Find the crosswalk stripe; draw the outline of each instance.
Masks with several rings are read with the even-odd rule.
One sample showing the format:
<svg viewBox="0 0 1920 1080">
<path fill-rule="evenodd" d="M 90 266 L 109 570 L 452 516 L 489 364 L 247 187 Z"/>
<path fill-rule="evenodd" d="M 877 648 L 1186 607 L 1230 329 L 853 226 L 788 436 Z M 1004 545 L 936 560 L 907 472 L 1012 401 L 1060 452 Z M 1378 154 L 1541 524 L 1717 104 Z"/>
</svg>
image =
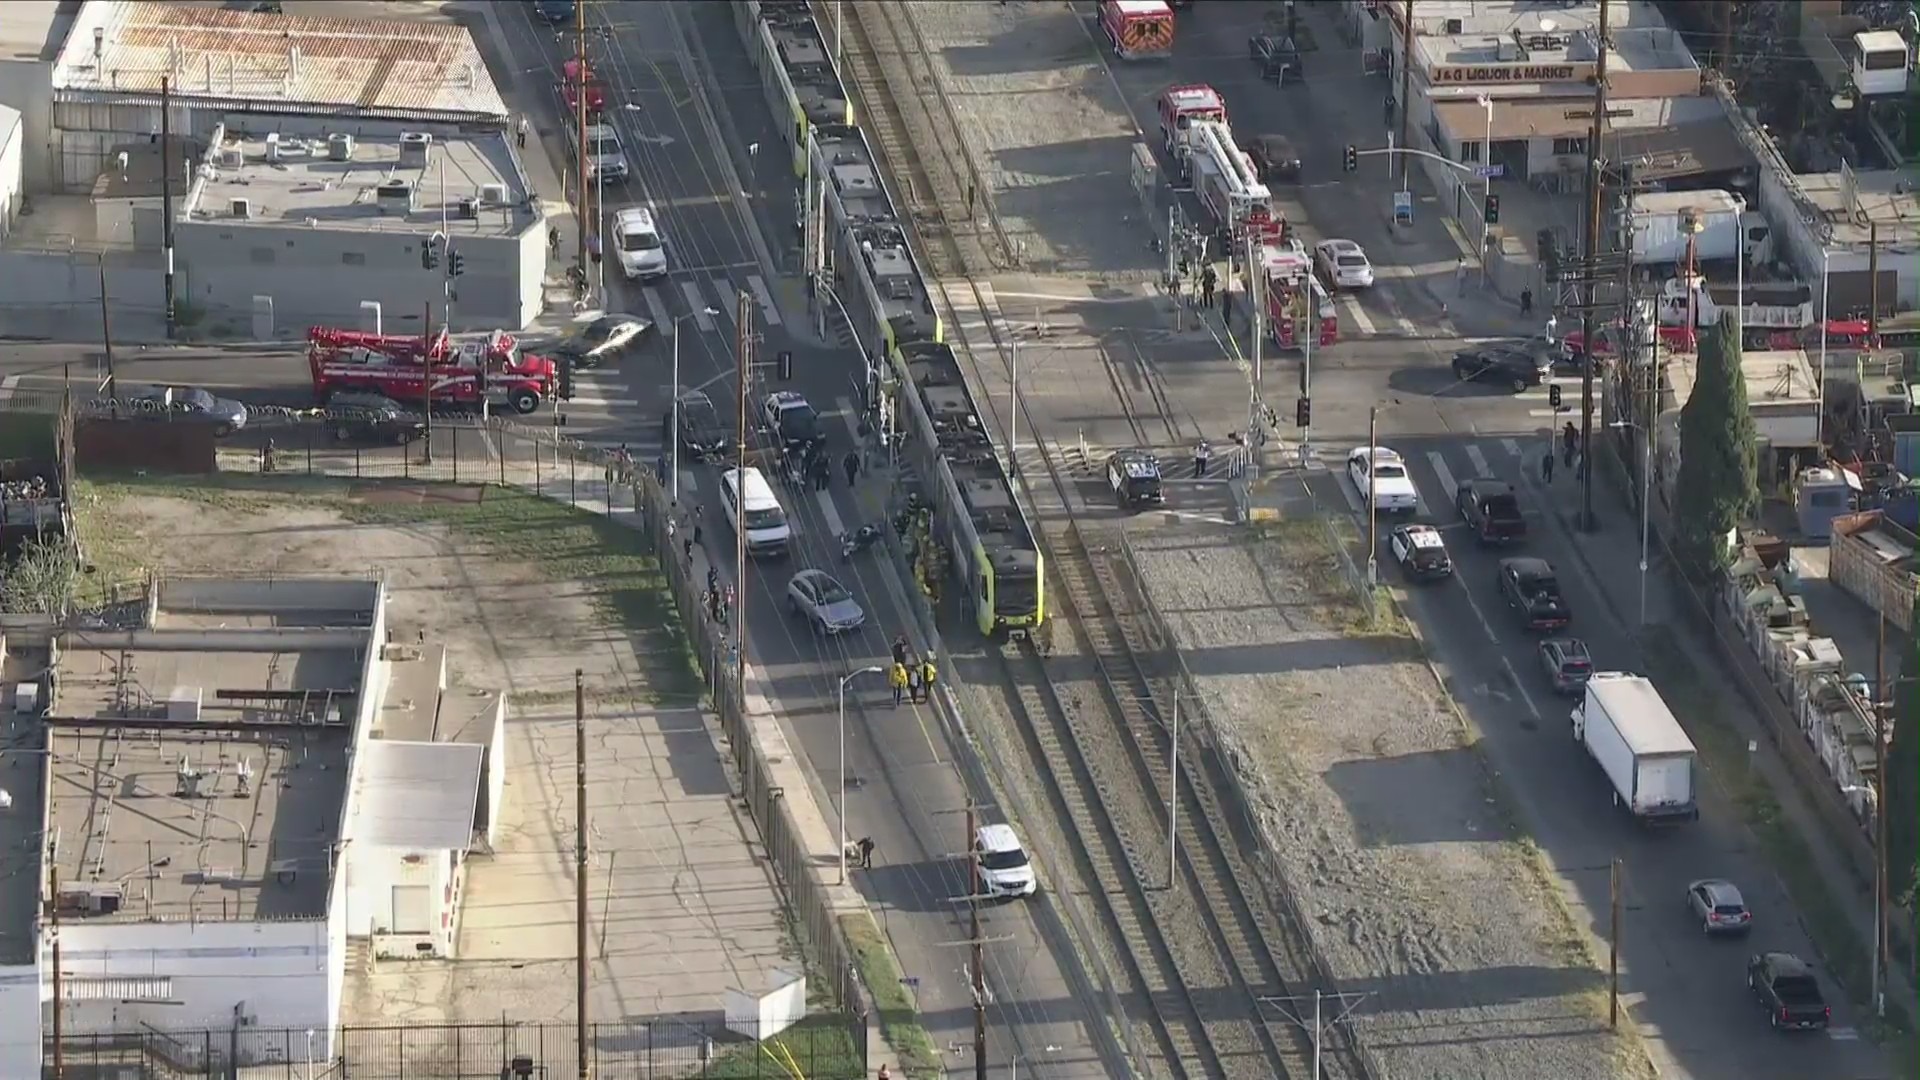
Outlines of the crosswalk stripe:
<svg viewBox="0 0 1920 1080">
<path fill-rule="evenodd" d="M 1470 443 L 1466 446 L 1466 452 L 1474 469 L 1476 478 L 1491 478 L 1493 474 L 1485 457 L 1478 444 Z"/>
<path fill-rule="evenodd" d="M 763 278 L 757 274 L 748 276 L 748 283 L 762 310 L 766 322 L 771 326 L 781 325 L 781 317 Z"/>
<path fill-rule="evenodd" d="M 715 305 L 730 324 L 737 319 L 738 309 L 738 295 L 730 280 L 723 278 L 709 278 L 708 283 L 714 294 L 720 298 L 720 302 Z"/>
<path fill-rule="evenodd" d="M 716 329 L 714 320 L 702 310 L 708 306 L 694 281 L 684 281 L 679 284 L 694 314 L 695 322 L 700 330 L 710 332 Z"/>
<path fill-rule="evenodd" d="M 1428 451 L 1427 456 L 1430 464 L 1436 474 L 1447 497 L 1449 505 L 1457 499 L 1458 484 L 1444 458 L 1438 451 Z"/>
<path fill-rule="evenodd" d="M 1367 336 L 1373 336 L 1377 335 L 1377 329 L 1371 317 L 1364 309 L 1358 297 L 1350 294 L 1342 294 L 1342 300 L 1356 326 Z"/>
<path fill-rule="evenodd" d="M 1557 411 L 1550 408 L 1546 409 L 1528 409 L 1528 417 L 1538 419 L 1549 419 L 1569 417 L 1571 413 L 1564 411 Z"/>
<path fill-rule="evenodd" d="M 632 399 L 613 399 L 602 397 L 577 394 L 566 401 L 569 409 L 596 408 L 609 409 L 619 406 L 628 406 L 636 404 Z"/>
<path fill-rule="evenodd" d="M 1501 443 L 1502 447 L 1507 453 L 1515 457 L 1520 457 L 1523 453 L 1517 440 L 1512 438 L 1502 438 Z"/>
<path fill-rule="evenodd" d="M 654 319 L 656 328 L 662 333 L 671 333 L 674 328 L 670 311 L 660 296 L 657 288 L 650 286 L 644 286 L 641 291 L 650 316 Z"/>
</svg>

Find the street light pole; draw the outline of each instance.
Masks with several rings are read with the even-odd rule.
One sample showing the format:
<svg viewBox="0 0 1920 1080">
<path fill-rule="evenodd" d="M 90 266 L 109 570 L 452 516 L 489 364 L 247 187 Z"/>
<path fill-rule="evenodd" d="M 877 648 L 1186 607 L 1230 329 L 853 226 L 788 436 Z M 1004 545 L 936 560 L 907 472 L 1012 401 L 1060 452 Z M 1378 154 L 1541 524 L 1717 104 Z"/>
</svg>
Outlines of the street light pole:
<svg viewBox="0 0 1920 1080">
<path fill-rule="evenodd" d="M 1018 468 L 1016 463 L 1019 414 L 1018 382 L 1019 374 L 1019 343 L 1018 334 L 1015 330 L 1009 334 L 1010 351 L 1010 407 L 1008 461 L 1009 482 Z"/>
<path fill-rule="evenodd" d="M 680 430 L 679 426 L 680 392 L 679 376 L 680 368 L 680 325 L 685 320 L 702 314 L 710 318 L 718 314 L 718 309 L 708 306 L 697 312 L 689 312 L 673 317 L 671 329 L 673 337 L 671 368 L 671 422 L 668 438 L 671 461 L 670 500 L 676 506 L 679 494 L 679 460 Z"/>
<path fill-rule="evenodd" d="M 1493 101 L 1487 94 L 1480 94 L 1477 101 L 1486 112 L 1486 135 L 1481 165 L 1485 174 L 1483 194 L 1481 239 L 1480 243 L 1483 272 L 1483 280 L 1487 275 L 1489 227 L 1487 207 L 1491 195 L 1492 176 L 1491 148 L 1491 136 L 1493 124 Z"/>
<path fill-rule="evenodd" d="M 839 796 L 837 811 L 839 826 L 839 849 L 840 883 L 845 884 L 847 834 L 845 801 L 846 795 L 846 714 L 845 702 L 847 686 L 860 675 L 885 673 L 880 666 L 867 666 L 850 673 L 840 679 L 838 685 L 838 714 Z"/>
</svg>

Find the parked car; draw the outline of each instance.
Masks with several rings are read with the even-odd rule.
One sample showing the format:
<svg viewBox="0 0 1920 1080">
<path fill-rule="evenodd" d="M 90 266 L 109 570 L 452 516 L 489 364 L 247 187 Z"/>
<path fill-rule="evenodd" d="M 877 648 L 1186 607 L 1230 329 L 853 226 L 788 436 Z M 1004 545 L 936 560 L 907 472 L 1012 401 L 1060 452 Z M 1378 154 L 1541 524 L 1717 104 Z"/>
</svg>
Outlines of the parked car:
<svg viewBox="0 0 1920 1080">
<path fill-rule="evenodd" d="M 1520 614 L 1526 627 L 1531 630 L 1558 630 L 1571 622 L 1571 612 L 1562 594 L 1554 569 L 1546 559 L 1532 557 L 1502 559 L 1499 571 L 1500 590 L 1507 603 Z"/>
<path fill-rule="evenodd" d="M 765 397 L 762 407 L 763 420 L 769 430 L 774 433 L 780 446 L 785 449 L 792 449 L 823 438 L 824 430 L 818 414 L 803 395 L 794 391 L 776 391 Z"/>
<path fill-rule="evenodd" d="M 168 385 L 127 398 L 124 414 L 137 418 L 141 417 L 208 424 L 212 426 L 216 436 L 223 437 L 244 428 L 248 421 L 248 407 L 236 400 L 217 396 L 203 389 Z"/>
<path fill-rule="evenodd" d="M 665 278 L 670 271 L 665 242 L 659 231 L 652 210 L 645 207 L 627 207 L 615 213 L 614 246 L 622 272 L 630 280 L 653 281 Z"/>
<path fill-rule="evenodd" d="M 1292 39 L 1281 35 L 1261 34 L 1249 38 L 1249 51 L 1261 78 L 1282 86 L 1305 81 L 1299 51 Z"/>
<path fill-rule="evenodd" d="M 1418 492 L 1404 462 L 1397 452 L 1385 447 L 1357 447 L 1349 453 L 1347 459 L 1347 476 L 1359 495 L 1376 512 L 1413 514 L 1418 508 Z"/>
<path fill-rule="evenodd" d="M 1299 153 L 1289 139 L 1281 135 L 1264 135 L 1251 138 L 1241 148 L 1253 164 L 1262 183 L 1297 183 L 1302 177 L 1302 161 Z"/>
<path fill-rule="evenodd" d="M 1686 895 L 1687 910 L 1700 922 L 1703 932 L 1708 935 L 1724 934 L 1744 936 L 1752 930 L 1752 916 L 1739 889 L 1732 883 L 1722 879 L 1702 879 L 1689 885 Z"/>
<path fill-rule="evenodd" d="M 670 409 L 662 418 L 668 437 L 677 437 L 683 450 L 697 461 L 723 455 L 732 449 L 733 441 L 709 396 L 698 389 L 681 391 L 678 400 L 678 432 L 671 431 L 674 420 L 674 410 Z"/>
<path fill-rule="evenodd" d="M 1492 480 L 1475 479 L 1460 482 L 1456 492 L 1456 507 L 1477 539 L 1483 544 L 1503 544 L 1519 541 L 1526 536 L 1526 524 L 1513 488 L 1508 483 Z"/>
<path fill-rule="evenodd" d="M 1337 289 L 1368 289 L 1374 285 L 1375 277 L 1370 261 L 1361 245 L 1349 239 L 1327 239 L 1316 245 L 1314 251 L 1315 264 L 1324 281 Z"/>
<path fill-rule="evenodd" d="M 423 436 L 427 430 L 426 418 L 420 413 L 406 409 L 385 395 L 366 391 L 344 390 L 334 392 L 327 400 L 326 413 L 334 438 L 343 442 L 356 440 L 403 445 Z"/>
<path fill-rule="evenodd" d="M 1552 377 L 1554 366 L 1552 359 L 1538 357 L 1509 346 L 1495 345 L 1461 350 L 1455 353 L 1451 362 L 1452 374 L 1460 382 L 1484 382 L 1505 385 L 1517 393 L 1542 384 Z"/>
<path fill-rule="evenodd" d="M 1793 954 L 1781 952 L 1755 954 L 1748 963 L 1747 986 L 1768 1013 L 1770 1026 L 1777 1030 L 1817 1030 L 1827 1028 L 1832 1015 L 1810 966 Z"/>
<path fill-rule="evenodd" d="M 566 358 L 578 369 L 593 368 L 639 347 L 655 328 L 652 320 L 637 315 L 621 314 L 605 314 L 583 325 L 574 334 L 547 350 L 557 359 Z"/>
<path fill-rule="evenodd" d="M 972 854 L 979 864 L 981 888 L 986 896 L 1005 898 L 1032 896 L 1037 890 L 1037 879 L 1031 861 L 1011 826 L 1002 823 L 980 827 L 976 832 Z"/>
<path fill-rule="evenodd" d="M 815 569 L 806 569 L 793 576 L 787 590 L 789 608 L 797 616 L 805 619 L 817 633 L 826 636 L 857 630 L 864 625 L 866 614 L 848 589 L 828 573 Z"/>
<path fill-rule="evenodd" d="M 1131 448 L 1116 451 L 1109 457 L 1106 469 L 1106 480 L 1118 506 L 1124 510 L 1165 504 L 1161 465 L 1156 455 L 1145 449 Z"/>
<path fill-rule="evenodd" d="M 1556 693 L 1572 695 L 1581 693 L 1591 677 L 1593 670 L 1591 654 L 1583 641 L 1577 638 L 1551 637 L 1541 641 L 1538 647 L 1538 657 Z"/>
<path fill-rule="evenodd" d="M 1414 580 L 1440 580 L 1451 575 L 1453 568 L 1440 531 L 1432 526 L 1423 524 L 1409 524 L 1395 527 L 1389 535 L 1389 546 L 1393 557 L 1407 576 Z"/>
</svg>

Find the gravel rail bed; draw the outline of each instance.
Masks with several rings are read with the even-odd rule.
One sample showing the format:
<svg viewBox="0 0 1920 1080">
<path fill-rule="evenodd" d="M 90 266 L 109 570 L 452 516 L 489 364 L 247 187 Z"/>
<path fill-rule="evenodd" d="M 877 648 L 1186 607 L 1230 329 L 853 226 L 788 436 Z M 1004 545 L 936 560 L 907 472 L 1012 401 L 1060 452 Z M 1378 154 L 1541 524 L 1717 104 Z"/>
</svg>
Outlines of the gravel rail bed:
<svg viewBox="0 0 1920 1080">
<path fill-rule="evenodd" d="M 1135 529 L 1129 535 L 1140 579 L 1192 672 L 1222 742 L 1233 747 L 1266 844 L 1340 990 L 1368 993 L 1352 1014 L 1356 1031 L 1390 1078 L 1583 1079 L 1639 1075 L 1646 1059 L 1605 1027 L 1605 983 L 1528 846 L 1509 822 L 1454 711 L 1408 636 L 1360 632 L 1334 556 L 1317 522 L 1280 525 L 1266 532 Z"/>
</svg>

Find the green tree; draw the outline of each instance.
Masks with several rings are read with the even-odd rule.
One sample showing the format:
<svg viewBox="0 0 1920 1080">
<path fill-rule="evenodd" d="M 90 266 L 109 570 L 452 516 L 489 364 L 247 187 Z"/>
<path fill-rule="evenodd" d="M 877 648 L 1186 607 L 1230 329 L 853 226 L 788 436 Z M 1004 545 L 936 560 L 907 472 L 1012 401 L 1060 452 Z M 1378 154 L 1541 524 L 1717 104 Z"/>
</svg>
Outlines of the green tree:
<svg viewBox="0 0 1920 1080">
<path fill-rule="evenodd" d="M 19 614 L 64 614 L 72 595 L 79 571 L 79 565 L 72 547 L 64 538 L 28 540 L 12 563 L 0 569 L 0 611 Z"/>
<path fill-rule="evenodd" d="M 1678 554 L 1689 573 L 1704 580 L 1725 568 L 1730 557 L 1723 538 L 1752 514 L 1758 505 L 1756 435 L 1742 370 L 1740 341 L 1731 314 L 1723 314 L 1718 324 L 1701 338 L 1693 389 L 1681 411 L 1679 429 L 1681 462 L 1676 483 L 1675 526 Z"/>
<path fill-rule="evenodd" d="M 1891 739 L 1886 752 L 1885 803 L 1881 815 L 1886 824 L 1888 895 L 1902 897 L 1913 887 L 1917 858 L 1920 854 L 1920 647 L 1910 646 L 1902 666 L 1902 677 L 1895 700 Z M 1920 599 L 1916 599 L 1914 614 L 1920 619 Z"/>
</svg>

